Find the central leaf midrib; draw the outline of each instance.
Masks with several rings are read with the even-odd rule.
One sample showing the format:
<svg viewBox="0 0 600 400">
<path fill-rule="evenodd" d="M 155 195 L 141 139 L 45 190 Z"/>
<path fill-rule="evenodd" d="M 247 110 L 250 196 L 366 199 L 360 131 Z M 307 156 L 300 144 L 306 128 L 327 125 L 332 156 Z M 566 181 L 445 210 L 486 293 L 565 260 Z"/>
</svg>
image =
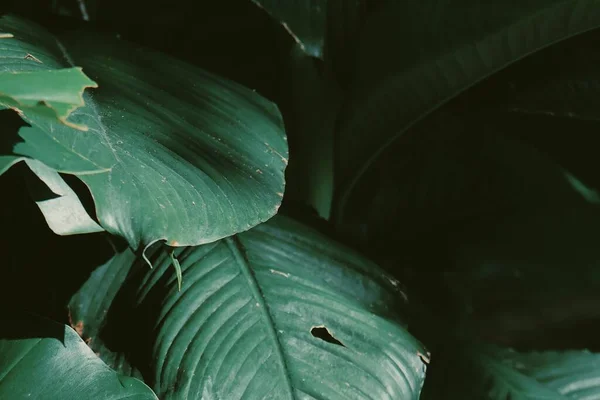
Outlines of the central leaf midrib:
<svg viewBox="0 0 600 400">
<path fill-rule="evenodd" d="M 241 248 L 242 246 L 236 237 L 229 237 L 223 240 L 225 240 L 239 268 L 247 283 L 253 297 L 257 304 L 258 312 L 261 313 L 262 320 L 267 330 L 267 334 L 275 349 L 274 353 L 281 367 L 282 380 L 284 380 L 287 393 L 287 398 L 291 400 L 295 400 L 293 389 L 291 382 L 290 377 L 281 344 L 278 337 L 271 314 L 268 310 L 266 302 L 261 290 L 255 277 Z"/>
</svg>

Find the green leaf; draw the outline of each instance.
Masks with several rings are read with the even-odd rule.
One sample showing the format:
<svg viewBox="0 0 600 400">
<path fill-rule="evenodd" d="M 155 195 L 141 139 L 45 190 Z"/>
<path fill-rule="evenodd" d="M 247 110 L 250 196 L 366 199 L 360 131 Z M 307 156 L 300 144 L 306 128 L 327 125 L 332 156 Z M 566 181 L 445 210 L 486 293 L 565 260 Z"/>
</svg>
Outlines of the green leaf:
<svg viewBox="0 0 600 400">
<path fill-rule="evenodd" d="M 596 295 L 600 281 L 593 268 L 599 261 L 596 239 L 600 233 L 600 210 L 593 200 L 573 184 L 574 169 L 554 152 L 542 151 L 541 144 L 553 138 L 560 147 L 583 159 L 583 147 L 589 147 L 590 162 L 582 164 L 598 168 L 597 156 L 593 150 L 598 128 L 593 124 L 586 130 L 554 120 L 547 124 L 511 119 L 504 115 L 494 119 L 487 112 L 450 108 L 446 115 L 428 119 L 407 140 L 392 147 L 379 161 L 376 169 L 369 172 L 347 208 L 349 212 L 339 224 L 341 232 L 352 232 L 364 251 L 402 280 L 413 292 L 413 306 L 421 301 L 427 311 L 435 315 L 424 323 L 433 323 L 437 328 L 426 329 L 418 335 L 421 340 L 432 334 L 432 341 L 445 341 L 444 333 L 458 326 L 463 332 L 498 343 L 519 346 L 546 344 L 573 343 L 592 337 L 590 332 L 575 325 L 599 317 Z M 528 132 L 538 132 L 541 140 L 525 141 Z M 569 132 L 569 146 L 565 146 L 565 132 Z"/>
<path fill-rule="evenodd" d="M 91 80 L 83 73 L 81 68 L 67 68 L 55 70 L 21 71 L 19 66 L 16 71 L 11 70 L 11 64 L 5 63 L 0 70 L 0 107 L 9 107 L 28 114 L 36 115 L 56 119 L 67 126 L 83 131 L 87 130 L 87 126 L 75 124 L 66 120 L 75 109 L 84 105 L 83 94 L 84 90 L 89 87 L 96 88 L 97 84 Z M 23 59 L 31 62 L 42 63 L 38 59 L 28 53 Z"/>
<path fill-rule="evenodd" d="M 73 399 L 93 399 L 116 400 L 125 398 L 138 400 L 147 399 L 158 399 L 144 383 L 136 379 L 119 375 L 96 356 L 75 331 L 68 327 L 42 318 L 25 315 L 9 314 L 3 316 L 0 326 L 0 397 L 13 400 L 30 399 L 53 400 L 58 398 L 68 400 Z"/>
<path fill-rule="evenodd" d="M 535 399 L 554 400 L 579 399 L 592 399 L 600 396 L 599 371 L 600 356 L 587 351 L 543 352 L 521 353 L 508 349 L 491 346 L 469 346 L 445 353 L 434 366 L 423 393 L 423 400 L 445 398 L 466 398 L 496 400 L 512 399 L 519 400 Z"/>
<path fill-rule="evenodd" d="M 184 275 L 180 292 L 170 257 L 161 247 L 151 249 L 154 268 L 150 270 L 128 250 L 98 269 L 69 304 L 74 321 L 82 323 L 84 338 L 90 334 L 92 347 L 106 343 L 116 351 L 131 352 L 127 357 L 139 368 L 147 371 L 148 382 L 161 398 L 211 398 L 236 399 L 242 398 L 321 399 L 417 399 L 424 378 L 426 351 L 406 330 L 398 314 L 405 301 L 399 283 L 353 251 L 334 242 L 314 230 L 286 218 L 278 217 L 247 232 L 211 244 L 174 250 Z M 123 323 L 136 327 L 129 333 L 121 328 Z"/>
<path fill-rule="evenodd" d="M 21 128 L 19 133 L 24 141 L 16 143 L 13 150 L 15 154 L 35 159 L 59 172 L 76 174 L 88 187 L 94 199 L 100 225 L 109 232 L 124 237 L 133 249 L 164 239 L 172 246 L 196 245 L 213 241 L 250 228 L 276 214 L 283 196 L 285 167 L 287 163 L 287 145 L 280 114 L 275 106 L 250 90 L 167 56 L 113 38 L 87 35 L 82 32 L 61 38 L 59 43 L 39 27 L 13 17 L 2 17 L 0 28 L 14 32 L 11 52 L 26 51 L 49 65 L 61 66 L 72 59 L 100 84 L 93 95 L 84 94 L 86 105 L 73 112 L 70 120 L 89 126 L 87 133 L 24 112 L 24 119 L 33 126 Z M 10 60 L 0 58 L 0 66 Z"/>
<path fill-rule="evenodd" d="M 76 194 L 55 170 L 49 168 L 39 161 L 31 159 L 25 159 L 26 164 L 37 177 L 46 184 L 49 189 L 59 197 L 44 199 L 36 199 L 34 193 L 34 198 L 48 225 L 52 231 L 59 235 L 67 235 L 100 232 L 104 230 L 89 216 Z"/>
<path fill-rule="evenodd" d="M 286 200 L 293 200 L 312 206 L 322 218 L 329 219 L 333 197 L 333 150 L 335 119 L 341 103 L 341 92 L 330 76 L 318 70 L 317 60 L 304 54 L 297 45 L 291 51 L 288 59 L 286 79 L 283 86 L 289 100 L 288 109 L 282 106 L 291 150 L 291 162 L 286 172 L 289 189 L 286 194 Z"/>
<path fill-rule="evenodd" d="M 356 191 L 357 186 L 385 149 L 402 138 L 408 129 L 445 103 L 478 82 L 511 64 L 537 51 L 560 41 L 591 30 L 600 26 L 600 3 L 596 0 L 534 0 L 520 1 L 517 5 L 499 1 L 436 1 L 402 2 L 390 1 L 369 19 L 363 31 L 354 78 L 354 93 L 347 105 L 340 125 L 338 154 L 339 178 L 339 213 L 343 217 L 346 204 Z"/>
</svg>

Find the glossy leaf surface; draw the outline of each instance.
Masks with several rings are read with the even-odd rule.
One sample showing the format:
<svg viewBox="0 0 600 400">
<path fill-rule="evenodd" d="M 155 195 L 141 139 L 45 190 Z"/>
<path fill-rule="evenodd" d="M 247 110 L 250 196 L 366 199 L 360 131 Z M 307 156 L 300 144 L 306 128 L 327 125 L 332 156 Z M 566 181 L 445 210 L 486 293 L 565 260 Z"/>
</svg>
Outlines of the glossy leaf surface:
<svg viewBox="0 0 600 400">
<path fill-rule="evenodd" d="M 294 399 L 417 399 L 424 378 L 426 351 L 406 330 L 398 314 L 405 301 L 398 282 L 386 275 L 375 265 L 317 232 L 287 218 L 278 217 L 245 233 L 210 244 L 175 250 L 183 272 L 183 283 L 180 293 L 169 253 L 162 248 L 155 248 L 151 258 L 155 266 L 151 271 L 128 251 L 117 255 L 108 263 L 98 269 L 71 302 L 71 311 L 75 322 L 82 324 L 84 337 L 91 337 L 91 344 L 111 348 L 114 352 L 129 352 L 127 358 L 147 376 L 147 380 L 161 398 Z M 118 330 L 124 321 L 137 327 L 130 335 Z"/>
<path fill-rule="evenodd" d="M 42 63 L 21 59 L 15 63 L 14 57 L 0 57 L 0 67 L 10 64 L 12 69 L 41 70 L 66 67 L 73 63 L 82 67 L 100 86 L 94 93 L 84 95 L 86 104 L 71 114 L 70 121 L 89 127 L 86 133 L 24 111 L 24 119 L 33 126 L 21 128 L 19 133 L 24 141 L 15 140 L 14 153 L 38 160 L 56 171 L 75 174 L 87 185 L 94 199 L 100 225 L 109 232 L 124 237 L 134 249 L 163 239 L 173 246 L 194 245 L 213 241 L 250 228 L 275 214 L 283 196 L 285 167 L 287 163 L 287 145 L 280 115 L 276 106 L 250 90 L 167 56 L 112 38 L 79 33 L 57 40 L 36 25 L 7 15 L 0 20 L 0 28 L 14 34 L 6 54 L 31 54 Z"/>
</svg>

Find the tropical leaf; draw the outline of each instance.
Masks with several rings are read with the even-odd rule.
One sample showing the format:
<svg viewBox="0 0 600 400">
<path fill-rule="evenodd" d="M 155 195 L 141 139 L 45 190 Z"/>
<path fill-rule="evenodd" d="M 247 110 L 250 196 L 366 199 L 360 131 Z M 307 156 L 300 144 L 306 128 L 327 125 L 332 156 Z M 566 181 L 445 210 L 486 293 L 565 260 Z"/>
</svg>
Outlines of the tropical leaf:
<svg viewBox="0 0 600 400">
<path fill-rule="evenodd" d="M 596 0 L 527 0 L 515 5 L 503 1 L 479 2 L 470 0 L 452 1 L 389 2 L 370 17 L 363 31 L 354 78 L 354 93 L 340 119 L 338 158 L 338 212 L 341 219 L 347 213 L 346 204 L 355 192 L 360 181 L 366 179 L 365 174 L 388 147 L 403 137 L 407 130 L 446 102 L 485 78 L 513 63 L 537 51 L 560 41 L 591 30 L 600 26 L 600 3 Z"/>
<path fill-rule="evenodd" d="M 600 356 L 586 351 L 545 352 L 519 353 L 509 349 L 492 346 L 469 346 L 445 353 L 443 358 L 438 359 L 439 363 L 432 368 L 431 380 L 427 382 L 423 395 L 423 399 L 456 398 L 466 398 L 496 400 L 513 399 L 518 400 L 537 399 L 554 400 L 577 399 L 594 399 L 600 397 L 600 387 L 598 383 Z"/>
<path fill-rule="evenodd" d="M 54 400 L 58 398 L 67 400 L 74 399 L 93 399 L 114 400 L 126 398 L 139 400 L 148 399 L 157 399 L 154 393 L 142 382 L 136 379 L 119 375 L 96 356 L 72 328 L 38 317 L 15 313 L 3 314 L 0 326 L 0 398 L 19 400 L 26 399 Z"/>
<path fill-rule="evenodd" d="M 59 172 L 76 174 L 88 187 L 94 199 L 100 225 L 109 232 L 124 237 L 133 249 L 161 240 L 173 246 L 193 245 L 210 242 L 250 228 L 275 214 L 283 196 L 287 146 L 280 115 L 276 107 L 250 90 L 163 55 L 112 38 L 87 35 L 79 33 L 57 40 L 39 27 L 14 17 L 2 17 L 0 27 L 16 36 L 7 43 L 6 57 L 0 59 L 0 65 L 11 63 L 12 67 L 32 68 L 27 59 L 16 62 L 7 55 L 30 54 L 41 61 L 37 68 L 61 68 L 75 62 L 99 83 L 99 89 L 92 95 L 84 95 L 85 105 L 71 114 L 71 122 L 88 125 L 89 130 L 84 133 L 24 111 L 22 116 L 32 126 L 21 128 L 19 134 L 24 141 L 15 143 L 14 154 L 34 159 Z"/>
<path fill-rule="evenodd" d="M 341 102 L 340 90 L 328 74 L 322 73 L 318 70 L 317 60 L 304 54 L 297 45 L 290 53 L 286 69 L 287 73 L 283 86 L 285 91 L 291 95 L 286 96 L 289 100 L 288 108 L 281 106 L 286 124 L 291 151 L 291 162 L 286 172 L 288 187 L 285 201 L 294 200 L 312 206 L 322 218 L 329 219 L 333 197 L 333 147 L 336 116 Z"/>
<path fill-rule="evenodd" d="M 370 262 L 312 229 L 283 217 L 278 217 L 247 232 L 211 244 L 174 250 L 183 272 L 183 281 L 180 293 L 169 253 L 162 246 L 151 249 L 154 268 L 149 270 L 128 250 L 115 256 L 110 262 L 99 268 L 71 301 L 71 313 L 75 324 L 81 324 L 83 335 L 92 345 L 119 352 L 141 370 L 161 399 L 183 398 L 372 399 L 417 399 L 424 377 L 427 352 L 406 330 L 398 314 L 405 300 L 397 282 Z M 129 335 L 122 329 L 123 323 L 134 326 Z M 106 354 L 108 361 L 117 356 Z"/>
</svg>

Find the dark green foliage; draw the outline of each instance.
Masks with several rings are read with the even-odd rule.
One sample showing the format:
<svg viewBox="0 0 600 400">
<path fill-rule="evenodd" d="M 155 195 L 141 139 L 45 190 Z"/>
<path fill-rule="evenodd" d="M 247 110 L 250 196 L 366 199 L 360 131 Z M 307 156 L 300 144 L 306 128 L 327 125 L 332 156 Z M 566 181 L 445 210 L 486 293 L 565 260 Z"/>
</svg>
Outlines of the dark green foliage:
<svg viewBox="0 0 600 400">
<path fill-rule="evenodd" d="M 248 0 L 147 2 L 140 0 L 19 0 L 0 12 L 0 61 L 0 222 L 2 229 L 0 275 L 0 399 L 287 399 L 292 400 L 381 399 L 600 399 L 600 269 L 600 167 L 598 130 L 600 97 L 600 0 L 451 1 L 339 0 L 296 1 Z"/>
</svg>

